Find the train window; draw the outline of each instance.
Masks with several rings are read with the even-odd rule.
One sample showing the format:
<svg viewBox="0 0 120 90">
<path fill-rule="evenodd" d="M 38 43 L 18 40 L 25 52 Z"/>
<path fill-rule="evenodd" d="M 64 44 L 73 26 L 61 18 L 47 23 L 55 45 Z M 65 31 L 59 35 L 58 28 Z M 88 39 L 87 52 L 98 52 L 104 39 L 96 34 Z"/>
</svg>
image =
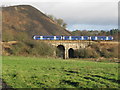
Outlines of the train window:
<svg viewBox="0 0 120 90">
<path fill-rule="evenodd" d="M 56 40 L 61 40 L 61 36 L 56 36 Z"/>
<path fill-rule="evenodd" d="M 103 36 L 103 40 L 106 40 L 106 38 L 107 37 Z"/>
<path fill-rule="evenodd" d="M 109 36 L 108 35 L 108 40 L 113 40 L 113 37 Z"/>
<path fill-rule="evenodd" d="M 96 38 L 99 40 L 101 40 L 101 37 L 99 36 Z"/>
<path fill-rule="evenodd" d="M 95 40 L 95 36 L 91 36 L 91 40 Z"/>
<path fill-rule="evenodd" d="M 82 38 L 83 37 L 79 36 L 79 40 L 82 40 Z"/>
<path fill-rule="evenodd" d="M 101 36 L 100 40 L 103 40 L 103 37 Z"/>
<path fill-rule="evenodd" d="M 88 36 L 84 36 L 84 40 L 88 40 Z"/>
<path fill-rule="evenodd" d="M 69 36 L 64 36 L 65 41 L 66 40 L 69 40 Z"/>
</svg>

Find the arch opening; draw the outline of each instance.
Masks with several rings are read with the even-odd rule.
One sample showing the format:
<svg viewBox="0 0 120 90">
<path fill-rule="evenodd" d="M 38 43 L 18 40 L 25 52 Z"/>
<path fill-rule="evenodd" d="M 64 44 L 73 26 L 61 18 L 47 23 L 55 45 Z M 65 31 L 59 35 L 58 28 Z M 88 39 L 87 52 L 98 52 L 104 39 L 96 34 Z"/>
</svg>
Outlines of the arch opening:
<svg viewBox="0 0 120 90">
<path fill-rule="evenodd" d="M 74 58 L 74 51 L 71 47 L 68 51 L 69 58 Z"/>
<path fill-rule="evenodd" d="M 59 45 L 57 46 L 56 55 L 57 57 L 65 59 L 65 47 L 63 45 Z"/>
</svg>

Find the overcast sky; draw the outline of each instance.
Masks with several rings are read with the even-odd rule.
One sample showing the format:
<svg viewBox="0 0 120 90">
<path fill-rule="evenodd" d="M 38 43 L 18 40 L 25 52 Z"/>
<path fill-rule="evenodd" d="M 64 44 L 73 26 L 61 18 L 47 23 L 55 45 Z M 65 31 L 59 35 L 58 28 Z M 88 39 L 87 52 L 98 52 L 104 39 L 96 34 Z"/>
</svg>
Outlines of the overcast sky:
<svg viewBox="0 0 120 90">
<path fill-rule="evenodd" d="M 118 0 L 83 0 L 72 0 L 74 1 L 68 0 L 29 0 L 29 2 L 26 0 L 3 0 L 5 1 L 1 4 L 12 5 L 26 4 L 31 5 L 35 7 L 44 13 L 53 15 L 54 16 L 58 18 L 62 18 L 68 25 L 67 24 L 67 29 L 72 30 L 70 31 L 78 29 L 79 30 L 108 30 L 116 28 L 118 28 Z"/>
</svg>

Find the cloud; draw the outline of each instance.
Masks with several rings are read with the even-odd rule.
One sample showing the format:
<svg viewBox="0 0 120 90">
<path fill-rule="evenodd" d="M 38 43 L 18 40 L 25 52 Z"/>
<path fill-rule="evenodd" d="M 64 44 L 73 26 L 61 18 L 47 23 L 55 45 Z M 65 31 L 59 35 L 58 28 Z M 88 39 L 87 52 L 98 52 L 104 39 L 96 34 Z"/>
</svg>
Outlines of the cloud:
<svg viewBox="0 0 120 90">
<path fill-rule="evenodd" d="M 62 18 L 69 24 L 91 24 L 106 25 L 104 24 L 108 25 L 112 25 L 115 24 L 116 26 L 117 22 L 118 12 L 118 8 L 117 3 L 109 2 L 99 2 L 101 3 L 95 2 L 91 2 L 85 3 L 87 2 L 82 2 L 66 3 L 67 2 L 55 3 L 48 2 L 46 3 L 39 3 L 39 5 L 34 5 L 38 7 L 39 7 L 39 9 L 46 13 L 51 14 L 57 17 L 58 18 Z"/>
<path fill-rule="evenodd" d="M 118 28 L 118 26 L 116 25 L 97 25 L 83 24 L 71 24 L 73 25 L 69 25 L 67 29 L 71 31 L 74 30 L 109 30 Z"/>
<path fill-rule="evenodd" d="M 37 0 L 36 1 L 36 2 L 33 0 L 29 0 L 32 2 L 24 2 L 27 0 L 20 0 L 22 1 L 18 0 L 18 2 L 14 2 L 8 3 L 10 2 L 4 2 L 11 5 L 22 4 L 29 4 L 35 7 L 44 13 L 54 15 L 55 17 L 64 19 L 64 20 L 68 25 L 70 29 L 70 27 L 72 28 L 77 25 L 83 25 L 83 28 L 86 24 L 87 26 L 87 27 L 92 25 L 92 27 L 95 26 L 96 28 L 99 27 L 104 28 L 106 26 L 115 28 L 118 23 L 118 0 L 105 0 L 101 2 L 99 2 L 100 0 L 96 0 L 98 1 L 92 0 L 85 0 L 86 1 L 81 0 L 79 1 L 77 0 L 71 0 L 75 2 L 65 2 L 68 0 L 63 1 L 57 0 L 53 2 L 52 2 L 48 0 L 44 0 L 47 2 L 41 2 Z M 7 1 L 11 1 L 10 0 L 7 0 Z M 90 1 L 91 1 L 93 1 L 95 2 L 91 2 Z M 14 1 L 15 0 L 11 0 L 12 1 Z M 79 2 L 82 1 L 83 1 L 83 2 Z"/>
</svg>

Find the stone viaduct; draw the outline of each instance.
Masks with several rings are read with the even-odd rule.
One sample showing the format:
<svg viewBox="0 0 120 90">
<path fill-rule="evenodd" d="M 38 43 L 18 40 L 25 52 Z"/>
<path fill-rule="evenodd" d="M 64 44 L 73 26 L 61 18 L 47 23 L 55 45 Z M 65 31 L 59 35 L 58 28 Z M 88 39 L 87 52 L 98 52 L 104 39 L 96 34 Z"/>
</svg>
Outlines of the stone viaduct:
<svg viewBox="0 0 120 90">
<path fill-rule="evenodd" d="M 65 59 L 73 57 L 73 54 L 74 50 L 80 49 L 81 48 L 85 48 L 89 46 L 89 45 L 93 43 L 90 43 L 93 41 L 77 41 L 63 40 L 57 40 L 59 41 L 55 40 L 44 40 L 43 42 L 49 43 L 57 48 L 62 51 L 61 54 L 63 56 L 58 56 L 64 58 Z M 54 54 L 56 57 L 57 52 L 55 50 Z"/>
<path fill-rule="evenodd" d="M 74 54 L 74 50 L 76 50 L 82 48 L 86 48 L 95 43 L 98 43 L 100 47 L 106 47 L 107 48 L 112 47 L 116 47 L 120 46 L 120 43 L 117 41 L 101 41 L 97 42 L 93 41 L 84 41 L 74 40 L 76 41 L 70 40 L 38 40 L 38 42 L 44 42 L 50 44 L 55 47 L 59 49 L 58 50 L 60 50 L 60 55 L 62 55 L 57 57 L 60 57 L 65 59 L 70 58 L 72 58 Z M 4 51 L 4 49 L 10 49 L 10 46 L 13 45 L 17 44 L 19 42 L 17 41 L 10 41 L 8 42 L 0 42 L 0 46 L 2 46 Z M 54 56 L 57 56 L 57 50 L 55 49 L 54 52 Z M 2 49 L 1 47 L 0 49 Z"/>
</svg>

